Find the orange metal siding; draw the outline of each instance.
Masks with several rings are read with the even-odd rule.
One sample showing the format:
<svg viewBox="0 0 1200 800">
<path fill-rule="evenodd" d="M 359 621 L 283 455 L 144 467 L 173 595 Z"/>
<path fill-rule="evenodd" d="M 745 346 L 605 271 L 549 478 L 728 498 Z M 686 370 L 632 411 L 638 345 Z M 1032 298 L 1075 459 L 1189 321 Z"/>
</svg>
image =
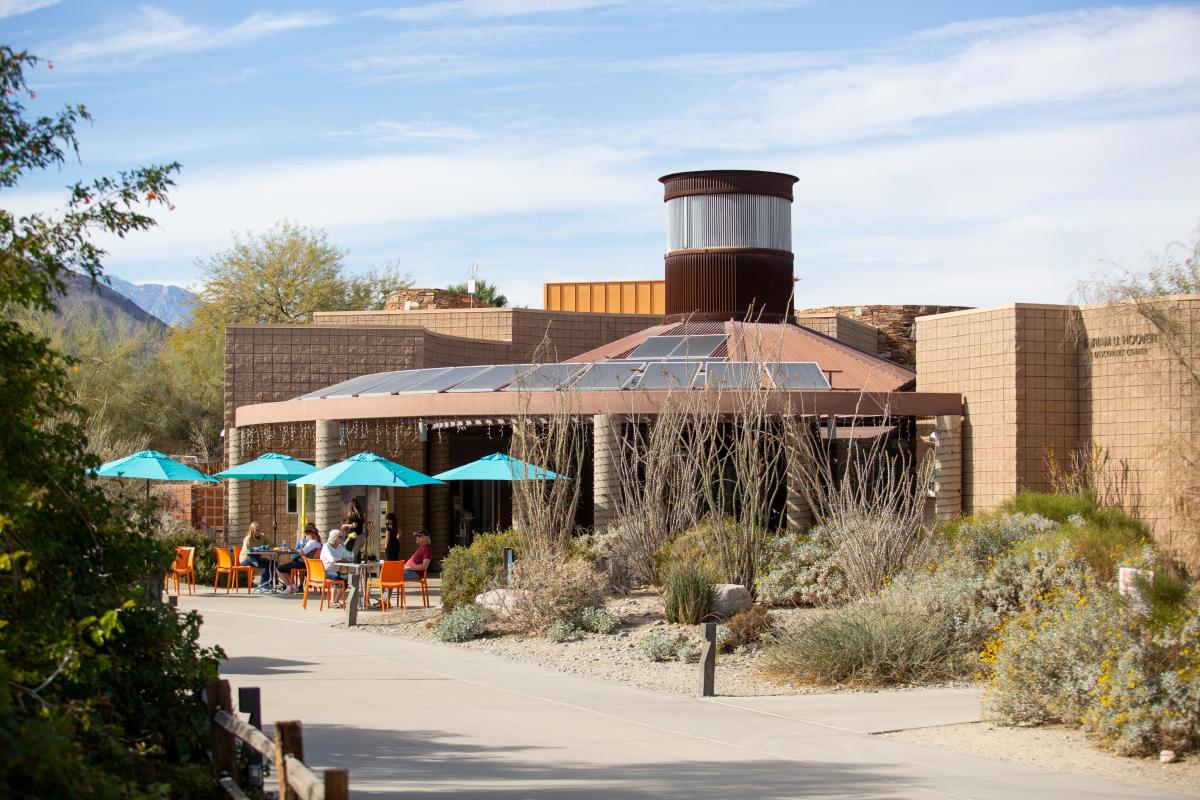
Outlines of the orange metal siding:
<svg viewBox="0 0 1200 800">
<path fill-rule="evenodd" d="M 621 281 L 565 283 L 544 283 L 544 304 L 547 311 L 570 311 L 604 313 L 626 313 L 664 315 L 666 295 L 664 281 Z"/>
</svg>

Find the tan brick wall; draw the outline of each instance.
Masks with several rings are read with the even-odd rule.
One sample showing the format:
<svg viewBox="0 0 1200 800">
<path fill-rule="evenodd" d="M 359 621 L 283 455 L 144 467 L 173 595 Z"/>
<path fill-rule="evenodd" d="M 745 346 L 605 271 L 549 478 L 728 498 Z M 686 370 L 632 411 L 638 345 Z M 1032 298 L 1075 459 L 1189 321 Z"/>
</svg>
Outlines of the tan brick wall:
<svg viewBox="0 0 1200 800">
<path fill-rule="evenodd" d="M 836 313 L 826 314 L 797 314 L 796 321 L 799 326 L 812 330 L 874 355 L 878 353 L 879 331 L 870 325 Z"/>
<path fill-rule="evenodd" d="M 1080 311 L 1079 362 L 1081 404 L 1080 435 L 1081 446 L 1093 441 L 1107 449 L 1114 479 L 1127 475 L 1125 494 L 1130 508 L 1152 525 L 1156 539 L 1195 566 L 1200 566 L 1200 510 L 1184 496 L 1189 481 L 1193 487 L 1200 462 L 1193 460 L 1200 452 L 1200 383 L 1184 364 L 1200 365 L 1200 296 L 1164 299 L 1161 306 L 1180 328 L 1168 338 L 1128 305 L 1083 307 Z M 1172 351 L 1172 343 L 1183 346 L 1176 355 Z"/>
<path fill-rule="evenodd" d="M 1149 523 L 1159 544 L 1195 565 L 1200 564 L 1200 510 L 1185 496 L 1188 476 L 1195 473 L 1200 439 L 1200 383 L 1184 364 L 1200 365 L 1200 297 L 1178 297 L 1161 300 L 1178 329 L 1170 340 L 1180 344 L 1183 352 L 1173 352 L 1166 337 L 1128 304 L 1085 307 L 1020 304 L 924 317 L 917 320 L 918 391 L 961 391 L 965 402 L 963 433 L 963 506 L 966 511 L 990 509 L 1021 488 L 1049 489 L 1045 455 L 1051 450 L 1061 463 L 1096 442 L 1109 454 L 1109 488 L 1128 510 Z"/>
<path fill-rule="evenodd" d="M 1017 489 L 1017 462 L 1016 354 L 1017 311 L 1015 305 L 919 318 L 916 322 L 917 337 L 918 391 L 959 392 L 964 396 L 964 418 L 961 434 L 963 459 L 962 502 L 966 510 L 992 507 L 1013 495 Z"/>
</svg>

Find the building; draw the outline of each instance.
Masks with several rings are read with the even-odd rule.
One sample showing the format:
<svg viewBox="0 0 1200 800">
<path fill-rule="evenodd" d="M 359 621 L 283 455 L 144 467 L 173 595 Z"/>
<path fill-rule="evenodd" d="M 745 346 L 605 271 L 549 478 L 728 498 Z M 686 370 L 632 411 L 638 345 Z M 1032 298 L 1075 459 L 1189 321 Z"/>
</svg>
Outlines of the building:
<svg viewBox="0 0 1200 800">
<path fill-rule="evenodd" d="M 897 434 L 938 462 L 938 481 L 930 509 L 943 517 L 992 506 L 1021 488 L 1046 488 L 1045 455 L 1063 460 L 1093 440 L 1108 447 L 1123 479 L 1128 502 L 1154 524 L 1156 536 L 1178 553 L 1196 557 L 1196 535 L 1162 465 L 1165 439 L 1196 441 L 1200 397 L 1156 340 L 1117 309 L 1018 305 L 973 310 L 924 306 L 861 306 L 797 312 L 792 303 L 791 200 L 794 177 L 777 173 L 709 170 L 662 177 L 669 222 L 663 282 L 547 284 L 547 309 L 461 308 L 454 298 L 412 296 L 383 311 L 319 313 L 310 325 L 236 325 L 227 329 L 225 381 L 226 447 L 230 465 L 276 450 L 325 465 L 362 450 L 372 450 L 430 475 L 505 448 L 518 397 L 547 414 L 558 392 L 570 392 L 575 410 L 592 428 L 594 449 L 578 478 L 585 483 L 578 522 L 601 527 L 611 519 L 611 466 L 602 451 L 628 415 L 652 414 L 668 393 L 688 386 L 771 387 L 785 407 L 819 417 L 887 414 L 902 421 Z M 405 531 L 424 526 L 432 532 L 436 559 L 471 533 L 508 522 L 506 495 L 495 505 L 480 487 L 458 486 L 394 491 L 385 500 Z M 234 531 L 271 516 L 269 487 L 233 480 L 228 491 L 228 527 Z M 323 529 L 337 523 L 350 492 L 319 490 L 313 512 Z M 1200 330 L 1200 297 L 1171 299 L 1195 331 Z M 280 498 L 279 519 L 294 520 L 294 497 Z M 807 520 L 789 504 L 787 524 L 801 527 Z"/>
</svg>

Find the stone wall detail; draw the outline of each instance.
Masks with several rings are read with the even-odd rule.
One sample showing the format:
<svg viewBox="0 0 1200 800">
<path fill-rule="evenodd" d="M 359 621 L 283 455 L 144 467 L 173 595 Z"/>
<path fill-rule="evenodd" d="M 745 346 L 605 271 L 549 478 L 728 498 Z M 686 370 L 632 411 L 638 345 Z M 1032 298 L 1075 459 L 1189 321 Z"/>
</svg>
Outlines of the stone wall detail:
<svg viewBox="0 0 1200 800">
<path fill-rule="evenodd" d="M 835 306 L 811 309 L 797 309 L 796 316 L 830 313 L 840 314 L 877 329 L 877 343 L 872 351 L 911 368 L 916 366 L 916 321 L 917 317 L 966 310 L 970 307 L 930 305 L 861 305 L 857 306 Z"/>
<path fill-rule="evenodd" d="M 436 288 L 408 288 L 395 291 L 385 300 L 385 310 L 394 311 L 449 309 L 460 309 L 480 307 L 481 303 L 465 293 Z"/>
<path fill-rule="evenodd" d="M 961 487 L 962 465 L 961 432 L 961 417 L 941 415 L 935 418 L 934 428 L 931 438 L 934 472 L 933 484 L 935 517 L 940 520 L 953 520 L 962 513 Z"/>
<path fill-rule="evenodd" d="M 249 525 L 249 502 L 248 481 L 232 479 L 227 482 L 226 496 L 228 508 L 226 515 L 225 538 L 229 545 L 239 544 Z M 240 430 L 231 426 L 226 428 L 225 442 L 228 456 L 228 465 L 231 468 L 244 462 L 241 451 Z"/>
<path fill-rule="evenodd" d="M 340 423 L 335 420 L 318 420 L 315 424 L 315 445 L 314 464 L 319 469 L 335 464 L 345 457 L 341 441 Z M 321 534 L 322 541 L 326 541 L 329 531 L 340 525 L 342 513 L 340 488 L 315 487 L 315 522 Z"/>
</svg>

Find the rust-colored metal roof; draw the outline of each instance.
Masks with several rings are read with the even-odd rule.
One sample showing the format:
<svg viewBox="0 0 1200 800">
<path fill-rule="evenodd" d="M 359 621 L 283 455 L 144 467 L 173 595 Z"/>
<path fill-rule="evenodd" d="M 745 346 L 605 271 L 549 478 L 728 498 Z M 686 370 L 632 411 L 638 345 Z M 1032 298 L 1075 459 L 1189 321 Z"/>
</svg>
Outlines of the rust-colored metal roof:
<svg viewBox="0 0 1200 800">
<path fill-rule="evenodd" d="M 826 374 L 833 389 L 878 392 L 898 391 L 910 388 L 916 377 L 915 372 L 890 360 L 865 352 L 820 333 L 789 323 L 697 322 L 690 321 L 652 327 L 572 358 L 569 362 L 584 363 L 624 358 L 650 336 L 727 334 L 727 342 L 712 355 L 735 361 L 751 361 L 786 362 L 809 361 L 817 363 Z"/>
</svg>

